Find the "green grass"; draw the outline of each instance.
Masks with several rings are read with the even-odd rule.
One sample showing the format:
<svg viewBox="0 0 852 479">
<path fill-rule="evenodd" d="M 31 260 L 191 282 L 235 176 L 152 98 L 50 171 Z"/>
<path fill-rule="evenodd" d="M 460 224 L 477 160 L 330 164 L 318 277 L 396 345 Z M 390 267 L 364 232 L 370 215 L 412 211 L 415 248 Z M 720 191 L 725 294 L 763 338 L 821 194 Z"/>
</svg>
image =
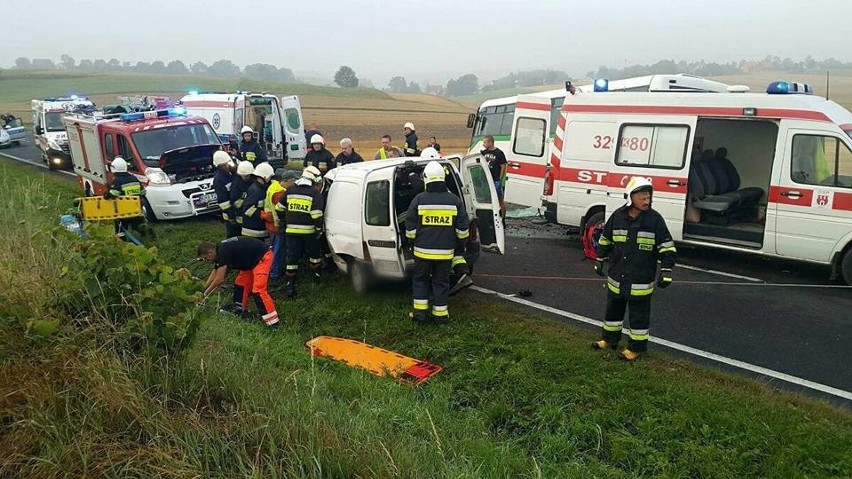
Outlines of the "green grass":
<svg viewBox="0 0 852 479">
<path fill-rule="evenodd" d="M 206 91 L 262 91 L 282 95 L 306 95 L 378 98 L 390 98 L 387 94 L 377 90 L 364 88 L 352 89 L 319 86 L 300 83 L 288 84 L 250 80 L 245 78 L 225 79 L 202 76 L 183 76 L 161 75 L 76 73 L 0 70 L 0 103 L 27 102 L 32 99 L 71 94 L 96 95 L 133 93 L 154 94 L 174 94 L 193 90 Z"/>
<path fill-rule="evenodd" d="M 109 335 L 97 325 L 67 329 L 50 341 L 26 335 L 0 306 L 0 340 L 0 477 L 86 476 L 131 477 L 639 477 L 843 477 L 852 474 L 852 413 L 808 398 L 774 390 L 758 382 L 673 360 L 658 352 L 633 365 L 587 349 L 595 334 L 471 292 L 452 299 L 453 323 L 440 327 L 418 327 L 405 318 L 409 300 L 405 288 L 390 288 L 366 297 L 353 296 L 343 278 L 329 278 L 319 285 L 305 280 L 295 301 L 275 296 L 284 325 L 273 335 L 258 325 L 211 314 L 184 363 L 158 367 L 109 348 Z M 304 341 L 321 334 L 349 337 L 442 365 L 445 369 L 420 387 L 410 388 L 306 353 Z M 34 226 L 52 223 L 77 191 L 73 183 L 0 159 L 0 186 L 6 195 L 28 199 L 0 216 L 0 228 L 9 233 L 22 221 Z M 192 259 L 197 241 L 218 239 L 223 228 L 212 220 L 157 223 L 159 251 L 176 265 Z M 53 262 L 22 256 L 48 291 L 52 277 L 61 266 L 62 250 L 46 254 Z M 190 265 L 198 276 L 209 271 L 201 262 Z M 44 245 L 37 234 L 31 243 Z"/>
</svg>

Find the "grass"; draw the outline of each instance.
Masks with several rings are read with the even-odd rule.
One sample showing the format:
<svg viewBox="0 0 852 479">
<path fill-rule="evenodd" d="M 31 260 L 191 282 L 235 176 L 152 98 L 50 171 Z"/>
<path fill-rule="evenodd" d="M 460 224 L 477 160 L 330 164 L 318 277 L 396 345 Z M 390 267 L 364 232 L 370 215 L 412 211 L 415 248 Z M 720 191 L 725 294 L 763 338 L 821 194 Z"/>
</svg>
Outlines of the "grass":
<svg viewBox="0 0 852 479">
<path fill-rule="evenodd" d="M 794 394 L 778 392 L 761 383 L 673 360 L 658 352 L 636 365 L 617 362 L 613 354 L 596 354 L 587 348 L 594 334 L 470 292 L 452 300 L 453 323 L 445 327 L 417 327 L 405 319 L 409 299 L 404 288 L 389 288 L 364 298 L 353 295 L 342 277 L 301 284 L 300 297 L 292 302 L 275 295 L 284 326 L 275 335 L 259 326 L 211 314 L 184 363 L 157 366 L 109 347 L 110 333 L 97 325 L 69 328 L 50 340 L 27 334 L 14 319 L 38 308 L 62 265 L 63 252 L 37 231 L 53 223 L 77 191 L 68 180 L 4 160 L 0 162 L 0 187 L 14 203 L 0 212 L 3 282 L 18 287 L 0 289 L 0 391 L 0 477 L 240 477 L 841 477 L 852 473 L 852 413 Z M 305 354 L 304 341 L 321 334 L 350 337 L 440 364 L 446 369 L 417 389 Z M 219 239 L 223 228 L 213 220 L 157 223 L 159 251 L 176 265 L 192 260 L 197 241 Z M 199 277 L 208 271 L 202 263 L 190 263 Z M 23 246 L 25 253 L 8 255 Z"/>
</svg>

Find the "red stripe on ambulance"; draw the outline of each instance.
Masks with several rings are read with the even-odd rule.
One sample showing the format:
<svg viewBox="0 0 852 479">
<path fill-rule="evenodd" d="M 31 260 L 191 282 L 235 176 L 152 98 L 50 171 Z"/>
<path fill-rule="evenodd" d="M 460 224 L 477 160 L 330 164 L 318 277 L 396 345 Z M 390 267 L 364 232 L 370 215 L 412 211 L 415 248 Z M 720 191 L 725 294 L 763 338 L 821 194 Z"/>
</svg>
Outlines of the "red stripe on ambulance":
<svg viewBox="0 0 852 479">
<path fill-rule="evenodd" d="M 744 113 L 743 108 L 733 107 L 689 107 L 667 106 L 633 105 L 585 105 L 565 104 L 562 109 L 563 112 L 642 114 L 671 115 L 692 115 L 706 117 L 747 117 Z M 768 108 L 756 108 L 756 114 L 750 117 L 781 119 L 798 119 L 830 122 L 829 117 L 822 112 L 807 110 Z"/>
<path fill-rule="evenodd" d="M 525 109 L 545 111 L 550 111 L 552 107 L 548 104 L 541 104 L 529 102 L 517 102 L 516 107 L 518 109 Z"/>
<path fill-rule="evenodd" d="M 809 207 L 812 205 L 813 197 L 813 191 L 809 189 L 804 188 L 780 186 L 771 186 L 769 193 L 769 202 L 792 205 Z"/>
<path fill-rule="evenodd" d="M 852 211 L 852 193 L 847 193 L 835 192 L 833 199 L 832 209 L 837 210 Z"/>
</svg>

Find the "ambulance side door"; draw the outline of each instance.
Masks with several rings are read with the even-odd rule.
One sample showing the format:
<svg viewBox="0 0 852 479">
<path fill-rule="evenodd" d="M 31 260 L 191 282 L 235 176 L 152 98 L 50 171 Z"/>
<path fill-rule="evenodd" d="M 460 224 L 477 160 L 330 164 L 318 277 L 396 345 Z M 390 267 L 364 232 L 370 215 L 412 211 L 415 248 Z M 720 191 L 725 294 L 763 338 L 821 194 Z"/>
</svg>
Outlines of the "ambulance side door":
<svg viewBox="0 0 852 479">
<path fill-rule="evenodd" d="M 505 234 L 504 227 L 500 213 L 500 208 L 493 180 L 486 162 L 481 154 L 474 154 L 461 159 L 464 201 L 471 221 L 477 219 L 480 243 L 483 250 L 504 254 L 505 250 Z"/>
<path fill-rule="evenodd" d="M 298 96 L 286 96 L 281 98 L 281 104 L 284 120 L 287 149 L 286 156 L 286 160 L 300 159 L 305 158 L 307 151 L 307 146 L 305 136 L 305 127 L 300 102 Z"/>
<path fill-rule="evenodd" d="M 509 149 L 504 151 L 507 159 L 507 181 L 505 185 L 505 198 L 507 202 L 529 206 L 539 206 L 541 193 L 543 189 L 544 173 L 551 149 L 550 127 L 551 115 L 551 102 L 549 98 L 540 98 L 519 96 L 516 105 Z"/>
<path fill-rule="evenodd" d="M 786 129 L 780 172 L 774 176 L 769 195 L 770 211 L 775 213 L 776 253 L 783 256 L 825 262 L 831 261 L 833 253 L 846 245 L 842 244 L 852 233 L 852 140 L 840 131 L 831 131 L 799 122 L 795 125 L 790 121 L 790 127 Z"/>
<path fill-rule="evenodd" d="M 393 193 L 393 168 L 382 168 L 372 172 L 368 175 L 364 184 L 363 200 L 364 210 L 362 229 L 364 241 L 374 270 L 379 277 L 404 277 L 404 259 L 402 255 L 401 234 L 404 230 L 404 224 L 397 228 L 397 221 L 394 216 Z"/>
<path fill-rule="evenodd" d="M 697 118 L 690 116 L 679 116 L 665 117 L 660 116 L 647 119 L 623 119 L 619 121 L 618 136 L 614 141 L 614 159 L 610 166 L 610 172 L 607 176 L 607 215 L 626 204 L 627 199 L 624 190 L 631 178 L 635 176 L 648 178 L 652 182 L 654 190 L 652 207 L 663 216 L 674 239 L 680 240 L 682 235 L 687 194 L 687 182 L 689 174 L 689 154 L 695 129 Z"/>
</svg>

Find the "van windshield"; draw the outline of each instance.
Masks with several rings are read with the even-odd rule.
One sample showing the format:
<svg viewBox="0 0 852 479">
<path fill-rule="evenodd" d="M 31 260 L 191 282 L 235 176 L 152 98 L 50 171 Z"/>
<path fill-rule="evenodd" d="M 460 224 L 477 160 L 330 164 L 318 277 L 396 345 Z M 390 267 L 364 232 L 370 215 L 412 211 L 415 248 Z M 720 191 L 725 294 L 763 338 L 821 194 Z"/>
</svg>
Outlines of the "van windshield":
<svg viewBox="0 0 852 479">
<path fill-rule="evenodd" d="M 198 124 L 188 125 L 177 125 L 137 132 L 132 134 L 133 141 L 143 160 L 151 166 L 155 167 L 163 152 L 192 146 L 221 144 L 219 138 L 208 124 Z"/>
<path fill-rule="evenodd" d="M 852 138 L 852 129 L 847 129 L 849 130 L 845 130 L 846 134 Z"/>
<path fill-rule="evenodd" d="M 62 131 L 66 131 L 62 121 L 63 116 L 67 113 L 63 112 L 52 112 L 50 113 L 45 113 L 45 130 L 51 132 Z"/>
</svg>

